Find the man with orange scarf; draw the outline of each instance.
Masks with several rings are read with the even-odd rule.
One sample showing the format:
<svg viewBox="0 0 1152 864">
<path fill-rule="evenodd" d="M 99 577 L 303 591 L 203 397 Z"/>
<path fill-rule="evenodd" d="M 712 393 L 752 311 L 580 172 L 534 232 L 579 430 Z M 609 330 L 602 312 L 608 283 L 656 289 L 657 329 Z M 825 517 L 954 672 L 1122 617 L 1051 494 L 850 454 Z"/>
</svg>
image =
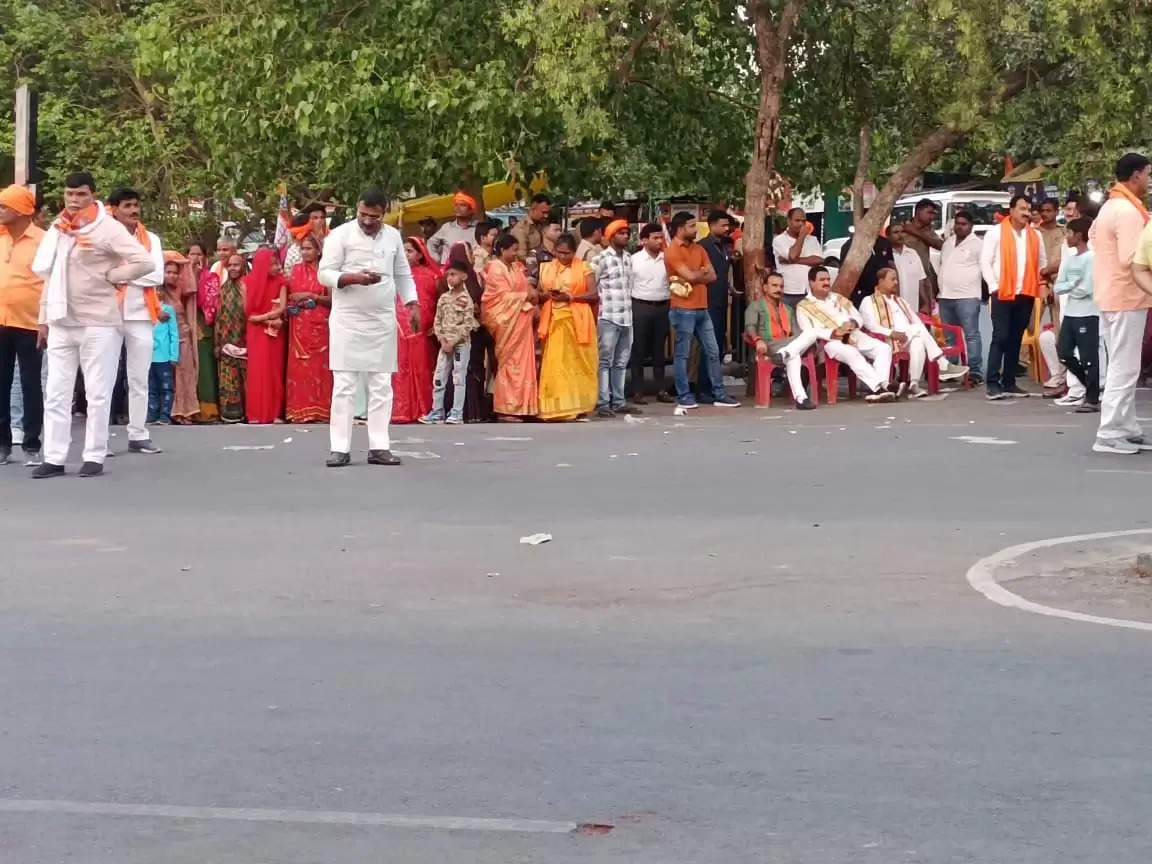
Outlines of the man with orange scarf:
<svg viewBox="0 0 1152 864">
<path fill-rule="evenodd" d="M 122 340 L 123 316 L 119 307 L 117 286 L 132 282 L 155 270 L 151 254 L 95 200 L 95 181 L 87 171 L 67 175 L 64 193 L 65 208 L 45 234 L 31 268 L 46 281 L 40 307 L 41 343 L 46 343 L 49 370 L 45 402 L 44 461 L 33 473 L 33 478 L 44 479 L 62 475 L 71 442 L 71 403 L 78 367 L 83 370 L 88 406 L 81 478 L 101 475 L 107 452 L 110 402 Z"/>
<path fill-rule="evenodd" d="M 784 300 L 784 276 L 780 273 L 765 274 L 761 271 L 760 296 L 750 300 L 746 309 L 744 321 L 746 335 L 755 340 L 756 358 L 769 357 L 774 366 L 784 367 L 797 410 L 812 410 L 816 407 L 804 389 L 802 371 L 804 354 L 819 342 L 817 330 L 801 330 L 793 307 Z M 809 383 L 816 387 L 816 382 Z"/>
<path fill-rule="evenodd" d="M 1148 309 L 1152 306 L 1152 228 L 1145 202 L 1152 173 L 1152 162 L 1142 154 L 1128 153 L 1118 161 L 1115 172 L 1116 181 L 1089 232 L 1095 255 L 1093 264 L 1094 298 L 1100 313 L 1100 333 L 1108 350 L 1108 363 L 1101 403 L 1101 418 L 1093 450 L 1097 452 L 1133 455 L 1152 446 L 1145 438 L 1136 415 L 1135 392 L 1140 374 L 1142 341 Z"/>
<path fill-rule="evenodd" d="M 118 286 L 120 307 L 123 315 L 123 333 L 126 356 L 125 366 L 128 395 L 128 449 L 130 453 L 156 454 L 162 451 L 152 443 L 146 425 L 148 406 L 148 383 L 153 353 L 153 327 L 161 318 L 160 302 L 155 289 L 164 283 L 164 254 L 158 236 L 146 230 L 141 221 L 140 193 L 124 187 L 114 190 L 107 200 L 109 212 L 151 255 L 156 269 L 131 283 Z"/>
<path fill-rule="evenodd" d="M 980 262 L 982 275 L 991 292 L 992 343 L 989 349 L 986 379 L 986 399 L 993 400 L 1031 395 L 1016 384 L 1016 373 L 1023 335 L 1031 322 L 1033 307 L 1040 290 L 1040 275 L 1047 265 L 1045 250 L 1039 234 L 1031 224 L 1031 204 L 1025 196 L 1017 195 L 1011 199 L 1009 216 L 984 236 Z"/>
<path fill-rule="evenodd" d="M 428 242 L 428 250 L 437 263 L 442 265 L 447 263 L 450 249 L 457 243 L 466 243 L 470 249 L 476 245 L 477 241 L 475 234 L 476 222 L 475 214 L 478 207 L 476 199 L 465 192 L 458 191 L 453 197 L 455 219 L 444 223 Z"/>
</svg>

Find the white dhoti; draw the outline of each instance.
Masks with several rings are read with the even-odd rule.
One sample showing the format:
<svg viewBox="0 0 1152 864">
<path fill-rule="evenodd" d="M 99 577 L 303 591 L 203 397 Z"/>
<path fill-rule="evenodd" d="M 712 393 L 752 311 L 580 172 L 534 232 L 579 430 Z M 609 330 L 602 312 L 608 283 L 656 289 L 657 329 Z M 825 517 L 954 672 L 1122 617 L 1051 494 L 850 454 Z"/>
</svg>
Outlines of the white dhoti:
<svg viewBox="0 0 1152 864">
<path fill-rule="evenodd" d="M 1142 436 L 1142 429 L 1136 417 L 1135 394 L 1141 367 L 1141 354 L 1147 309 L 1131 311 L 1100 313 L 1100 328 L 1108 353 L 1108 367 L 1101 402 L 1101 410 L 1098 437 L 1102 439 L 1115 439 Z"/>
<path fill-rule="evenodd" d="M 803 402 L 808 398 L 804 387 L 802 374 L 803 364 L 803 355 L 820 341 L 816 332 L 811 330 L 802 330 L 777 352 L 782 355 L 785 361 L 785 371 L 793 397 L 797 402 Z"/>
<path fill-rule="evenodd" d="M 50 325 L 47 342 L 48 374 L 44 408 L 44 462 L 62 467 L 66 462 L 71 442 L 72 404 L 77 368 L 83 371 L 87 404 L 87 419 L 83 461 L 103 464 L 107 451 L 111 394 L 114 387 L 123 337 L 119 326 L 66 326 Z"/>
<path fill-rule="evenodd" d="M 862 332 L 855 331 L 853 343 L 845 343 L 838 340 L 825 341 L 823 348 L 826 356 L 848 365 L 861 383 L 872 392 L 877 392 L 885 388 L 889 382 L 891 373 L 892 349 L 888 344 L 875 339 Z"/>
<path fill-rule="evenodd" d="M 909 379 L 912 384 L 917 384 L 922 376 L 927 361 L 939 364 L 944 357 L 943 352 L 935 340 L 926 329 L 922 328 L 909 334 L 907 349 L 909 356 Z"/>
<path fill-rule="evenodd" d="M 1068 374 L 1066 368 L 1059 360 L 1057 348 L 1057 332 L 1053 330 L 1043 330 L 1038 337 L 1038 343 L 1040 351 L 1049 374 L 1048 378 L 1043 382 L 1043 387 L 1051 389 L 1063 388 L 1067 382 Z M 1085 390 L 1081 384 L 1081 393 Z"/>
<path fill-rule="evenodd" d="M 148 404 L 148 382 L 153 353 L 153 323 L 149 320 L 132 320 L 124 322 L 123 330 L 124 344 L 126 351 L 126 371 L 128 394 L 128 412 L 129 420 L 127 429 L 129 441 L 145 441 L 151 437 L 146 427 Z"/>
<path fill-rule="evenodd" d="M 393 405 L 392 372 L 380 372 L 334 371 L 330 423 L 330 450 L 340 453 L 350 453 L 355 411 L 356 392 L 362 379 L 367 383 L 368 409 L 367 429 L 370 450 L 390 450 L 390 421 Z"/>
</svg>

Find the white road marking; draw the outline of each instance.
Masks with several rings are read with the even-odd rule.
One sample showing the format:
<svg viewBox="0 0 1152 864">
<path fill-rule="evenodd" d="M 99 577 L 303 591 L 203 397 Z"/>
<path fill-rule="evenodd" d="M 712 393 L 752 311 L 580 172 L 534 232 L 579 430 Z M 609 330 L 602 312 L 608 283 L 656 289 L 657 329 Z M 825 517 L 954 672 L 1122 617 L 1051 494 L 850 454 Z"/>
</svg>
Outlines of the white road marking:
<svg viewBox="0 0 1152 864">
<path fill-rule="evenodd" d="M 484 439 L 484 440 L 494 442 L 524 442 L 534 440 L 530 437 L 520 436 L 492 436 Z"/>
<path fill-rule="evenodd" d="M 1048 616 L 1129 629 L 1152 632 L 1152 623 L 1094 615 L 1055 608 L 1030 601 L 1005 589 L 996 579 L 994 574 L 997 567 L 1032 551 L 1064 544 L 1118 537 L 1152 534 L 1152 529 L 1134 529 L 1128 530 L 1059 537 L 1012 546 L 978 561 L 967 571 L 966 578 L 970 585 L 990 600 L 1003 606 Z"/>
<path fill-rule="evenodd" d="M 394 450 L 393 453 L 398 456 L 405 456 L 417 460 L 429 460 L 442 458 L 438 454 L 432 451 L 414 451 Z"/>
<path fill-rule="evenodd" d="M 985 436 L 954 436 L 949 440 L 955 440 L 977 445 L 987 445 L 996 446 L 1017 444 L 1018 442 L 1011 440 Z"/>
<path fill-rule="evenodd" d="M 229 445 L 221 447 L 223 451 L 258 451 L 273 450 L 276 445 Z"/>
<path fill-rule="evenodd" d="M 182 819 L 339 825 L 463 831 L 538 833 L 573 833 L 581 827 L 578 823 L 572 822 L 527 819 L 436 816 L 411 816 L 377 813 L 158 805 L 42 800 L 0 799 L 0 812 L 62 814 L 90 816 L 147 817 Z"/>
<path fill-rule="evenodd" d="M 1146 475 L 1152 474 L 1152 470 L 1120 469 L 1087 469 L 1086 473 L 1109 474 L 1123 474 Z"/>
</svg>

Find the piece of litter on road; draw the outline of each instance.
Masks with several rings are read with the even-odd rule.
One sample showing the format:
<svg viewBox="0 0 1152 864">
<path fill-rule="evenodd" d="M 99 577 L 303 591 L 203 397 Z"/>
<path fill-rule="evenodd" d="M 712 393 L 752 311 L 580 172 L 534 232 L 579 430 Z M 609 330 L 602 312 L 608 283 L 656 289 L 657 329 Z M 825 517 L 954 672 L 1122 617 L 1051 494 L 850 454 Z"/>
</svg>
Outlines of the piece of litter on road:
<svg viewBox="0 0 1152 864">
<path fill-rule="evenodd" d="M 391 444 L 407 445 L 413 445 L 426 443 L 425 439 L 416 437 L 408 437 L 406 438 L 392 439 Z"/>
<path fill-rule="evenodd" d="M 674 408 L 673 413 L 674 416 L 686 416 L 688 412 L 686 408 L 678 405 Z"/>
<path fill-rule="evenodd" d="M 976 421 L 974 420 L 970 420 L 967 422 L 971 425 L 974 425 Z"/>
<path fill-rule="evenodd" d="M 547 533 L 537 533 L 527 536 L 521 537 L 519 543 L 526 545 L 540 545 L 552 541 L 553 538 L 551 534 Z"/>
<path fill-rule="evenodd" d="M 465 442 L 454 442 L 454 446 L 465 446 Z"/>
<path fill-rule="evenodd" d="M 632 425 L 643 424 L 647 422 L 647 418 L 642 418 L 636 417 L 630 414 L 626 414 L 624 418 L 626 424 Z"/>
<path fill-rule="evenodd" d="M 283 439 L 283 443 L 288 444 L 288 443 L 292 443 L 293 439 L 294 438 L 290 436 Z"/>
<path fill-rule="evenodd" d="M 741 439 L 740 443 L 758 443 L 759 439 Z"/>
<path fill-rule="evenodd" d="M 896 417 L 894 416 L 890 416 L 885 418 L 888 419 L 886 420 L 892 421 L 896 419 Z"/>
<path fill-rule="evenodd" d="M 273 450 L 275 445 L 227 445 L 222 447 L 222 450 L 227 451 L 256 451 Z"/>
<path fill-rule="evenodd" d="M 627 454 L 627 456 L 632 457 L 638 457 L 639 455 L 640 454 L 633 452 L 631 452 Z"/>
<path fill-rule="evenodd" d="M 948 397 L 948 393 L 942 392 L 941 393 L 933 394 L 927 396 L 923 396 L 917 401 L 930 402 L 942 401 Z"/>
<path fill-rule="evenodd" d="M 789 434 L 794 434 L 792 435 L 798 434 L 797 431 L 798 430 L 789 430 Z"/>
<path fill-rule="evenodd" d="M 614 459 L 618 458 L 618 454 L 610 454 L 609 457 L 610 459 Z"/>
<path fill-rule="evenodd" d="M 398 456 L 405 456 L 417 460 L 432 460 L 441 458 L 437 453 L 430 451 L 410 451 L 394 450 L 393 453 Z"/>
<path fill-rule="evenodd" d="M 554 467 L 561 468 L 568 468 L 572 467 L 570 463 L 566 463 L 562 462 L 563 463 L 557 463 Z"/>
<path fill-rule="evenodd" d="M 493 571 L 494 572 L 489 572 L 485 575 L 489 578 L 492 578 L 497 577 L 501 575 L 499 572 Z"/>
<path fill-rule="evenodd" d="M 751 456 L 758 455 L 758 451 L 745 451 L 745 455 L 747 456 Z"/>
<path fill-rule="evenodd" d="M 766 415 L 759 418 L 761 420 L 767 420 L 782 419 L 782 415 Z"/>
<path fill-rule="evenodd" d="M 1013 445 L 1018 443 L 1014 440 L 1002 439 L 994 437 L 982 436 L 951 436 L 951 440 L 956 440 L 971 444 L 999 446 L 1000 445 Z"/>
<path fill-rule="evenodd" d="M 180 568 L 181 572 L 187 572 L 191 571 L 192 567 L 189 565 L 185 565 Z"/>
<path fill-rule="evenodd" d="M 846 427 L 839 427 L 839 431 L 846 431 Z"/>
<path fill-rule="evenodd" d="M 891 425 L 879 425 L 874 427 L 876 429 L 881 430 L 892 429 Z"/>
<path fill-rule="evenodd" d="M 664 435 L 668 435 L 671 434 L 669 430 L 666 430 L 662 432 Z"/>
<path fill-rule="evenodd" d="M 534 440 L 530 437 L 522 436 L 492 436 L 484 439 L 484 440 L 494 442 L 525 442 Z"/>
</svg>

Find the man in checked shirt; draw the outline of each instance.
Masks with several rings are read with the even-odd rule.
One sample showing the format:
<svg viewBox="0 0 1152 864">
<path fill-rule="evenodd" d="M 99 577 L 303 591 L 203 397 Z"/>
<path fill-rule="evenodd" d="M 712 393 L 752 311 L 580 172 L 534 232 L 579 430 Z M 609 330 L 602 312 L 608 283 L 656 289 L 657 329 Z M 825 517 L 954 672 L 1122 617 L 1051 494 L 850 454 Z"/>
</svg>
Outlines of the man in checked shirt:
<svg viewBox="0 0 1152 864">
<path fill-rule="evenodd" d="M 626 371 L 629 363 L 632 341 L 632 320 L 631 293 L 633 277 L 631 257 L 628 252 L 630 230 L 626 220 L 618 219 L 610 222 L 604 232 L 607 248 L 596 257 L 593 263 L 600 303 L 598 327 L 599 355 L 599 390 L 597 413 L 599 417 L 610 418 L 619 414 L 640 413 L 640 409 L 626 405 L 624 392 Z"/>
</svg>

